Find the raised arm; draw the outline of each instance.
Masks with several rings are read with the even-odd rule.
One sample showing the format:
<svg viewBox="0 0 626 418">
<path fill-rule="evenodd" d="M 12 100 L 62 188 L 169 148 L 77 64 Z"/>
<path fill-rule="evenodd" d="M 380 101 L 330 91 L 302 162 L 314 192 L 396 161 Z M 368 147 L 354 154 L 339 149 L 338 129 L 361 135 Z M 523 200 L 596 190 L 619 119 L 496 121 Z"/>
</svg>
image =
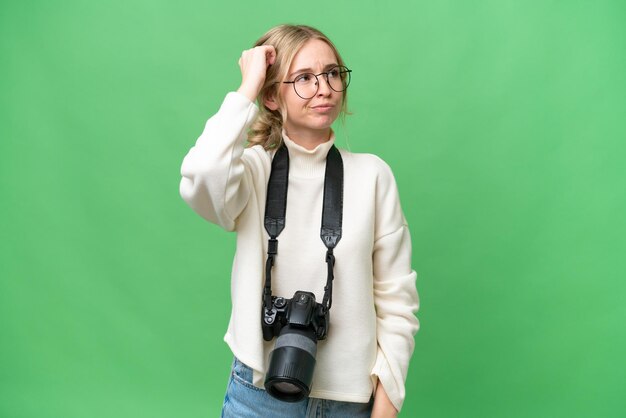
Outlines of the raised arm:
<svg viewBox="0 0 626 418">
<path fill-rule="evenodd" d="M 249 198 L 251 187 L 244 175 L 245 166 L 241 158 L 243 153 L 247 129 L 258 112 L 256 105 L 238 93 L 232 92 L 227 94 L 218 112 L 208 120 L 201 135 L 185 157 L 181 167 L 180 195 L 192 209 L 205 219 L 220 226 L 229 231 L 234 230 L 235 220 L 244 208 Z"/>
<path fill-rule="evenodd" d="M 244 51 L 239 61 L 242 74 L 242 83 L 238 91 L 227 94 L 218 112 L 208 120 L 202 133 L 184 159 L 181 168 L 180 194 L 193 210 L 205 219 L 220 226 L 226 230 L 233 231 L 236 225 L 236 220 L 247 204 L 251 191 L 250 176 L 245 176 L 246 166 L 242 159 L 247 132 L 259 111 L 254 101 L 264 81 L 267 67 L 275 61 L 275 52 L 272 46 L 263 46 Z"/>
</svg>

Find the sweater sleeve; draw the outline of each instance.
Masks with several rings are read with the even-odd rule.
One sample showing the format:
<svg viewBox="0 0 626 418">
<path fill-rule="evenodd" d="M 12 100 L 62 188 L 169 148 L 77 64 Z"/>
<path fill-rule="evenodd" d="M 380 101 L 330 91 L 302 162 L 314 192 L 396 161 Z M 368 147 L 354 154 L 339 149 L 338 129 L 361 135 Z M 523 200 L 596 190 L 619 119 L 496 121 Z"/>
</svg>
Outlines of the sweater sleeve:
<svg viewBox="0 0 626 418">
<path fill-rule="evenodd" d="M 235 230 L 235 221 L 247 204 L 252 188 L 249 175 L 244 175 L 247 167 L 242 160 L 247 131 L 258 112 L 258 107 L 245 96 L 237 92 L 228 92 L 218 112 L 208 120 L 202 133 L 183 160 L 181 168 L 182 177 L 179 190 L 181 196 L 193 210 L 205 219 L 220 226 L 229 232 Z"/>
<path fill-rule="evenodd" d="M 417 274 L 411 267 L 411 239 L 407 223 L 401 208 L 396 182 L 389 166 L 383 162 L 383 166 L 377 182 L 377 191 L 376 236 L 373 249 L 373 275 L 374 298 L 377 320 L 377 335 L 378 349 L 372 375 L 374 383 L 381 383 L 393 405 L 399 412 L 405 399 L 405 384 L 409 363 L 414 347 L 414 336 L 419 328 L 419 322 L 415 315 L 419 307 L 419 301 L 416 285 Z"/>
</svg>

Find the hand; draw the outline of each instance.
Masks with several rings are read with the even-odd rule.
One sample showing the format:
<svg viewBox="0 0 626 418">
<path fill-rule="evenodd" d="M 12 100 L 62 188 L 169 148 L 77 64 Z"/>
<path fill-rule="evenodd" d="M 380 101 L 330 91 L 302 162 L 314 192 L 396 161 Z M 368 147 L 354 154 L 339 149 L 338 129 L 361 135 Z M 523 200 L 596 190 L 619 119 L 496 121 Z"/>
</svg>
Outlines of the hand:
<svg viewBox="0 0 626 418">
<path fill-rule="evenodd" d="M 242 73 L 242 83 L 237 91 L 247 96 L 254 103 L 265 81 L 267 68 L 275 62 L 276 58 L 276 49 L 271 45 L 262 45 L 243 51 L 238 63 Z"/>
<path fill-rule="evenodd" d="M 382 385 L 379 381 L 378 383 L 374 399 L 374 403 L 371 418 L 397 418 L 398 412 L 393 405 L 387 395 Z"/>
</svg>

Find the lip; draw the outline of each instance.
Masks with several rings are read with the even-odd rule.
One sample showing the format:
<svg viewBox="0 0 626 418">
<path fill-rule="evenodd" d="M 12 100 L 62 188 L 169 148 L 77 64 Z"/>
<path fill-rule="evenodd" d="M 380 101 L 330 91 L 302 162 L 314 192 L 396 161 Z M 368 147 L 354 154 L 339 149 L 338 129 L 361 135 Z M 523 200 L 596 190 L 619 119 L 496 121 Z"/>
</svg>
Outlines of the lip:
<svg viewBox="0 0 626 418">
<path fill-rule="evenodd" d="M 331 110 L 334 106 L 335 105 L 327 104 L 325 105 L 321 105 L 313 106 L 312 109 L 319 112 L 325 112 Z"/>
</svg>

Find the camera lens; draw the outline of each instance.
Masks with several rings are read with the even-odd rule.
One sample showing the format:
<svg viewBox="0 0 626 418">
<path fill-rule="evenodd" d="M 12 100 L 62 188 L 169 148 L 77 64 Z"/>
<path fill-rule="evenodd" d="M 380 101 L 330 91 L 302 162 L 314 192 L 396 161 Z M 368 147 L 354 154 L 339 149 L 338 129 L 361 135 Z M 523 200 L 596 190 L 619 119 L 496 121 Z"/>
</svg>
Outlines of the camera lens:
<svg viewBox="0 0 626 418">
<path fill-rule="evenodd" d="M 288 402 L 298 402 L 309 395 L 316 360 L 317 340 L 313 328 L 296 328 L 288 324 L 281 330 L 274 349 L 270 354 L 270 362 L 265 381 L 265 388 L 270 395 L 280 400 Z"/>
<path fill-rule="evenodd" d="M 288 382 L 278 382 L 273 385 L 274 389 L 278 392 L 285 394 L 297 394 L 301 392 L 301 391 L 300 387 Z"/>
</svg>

